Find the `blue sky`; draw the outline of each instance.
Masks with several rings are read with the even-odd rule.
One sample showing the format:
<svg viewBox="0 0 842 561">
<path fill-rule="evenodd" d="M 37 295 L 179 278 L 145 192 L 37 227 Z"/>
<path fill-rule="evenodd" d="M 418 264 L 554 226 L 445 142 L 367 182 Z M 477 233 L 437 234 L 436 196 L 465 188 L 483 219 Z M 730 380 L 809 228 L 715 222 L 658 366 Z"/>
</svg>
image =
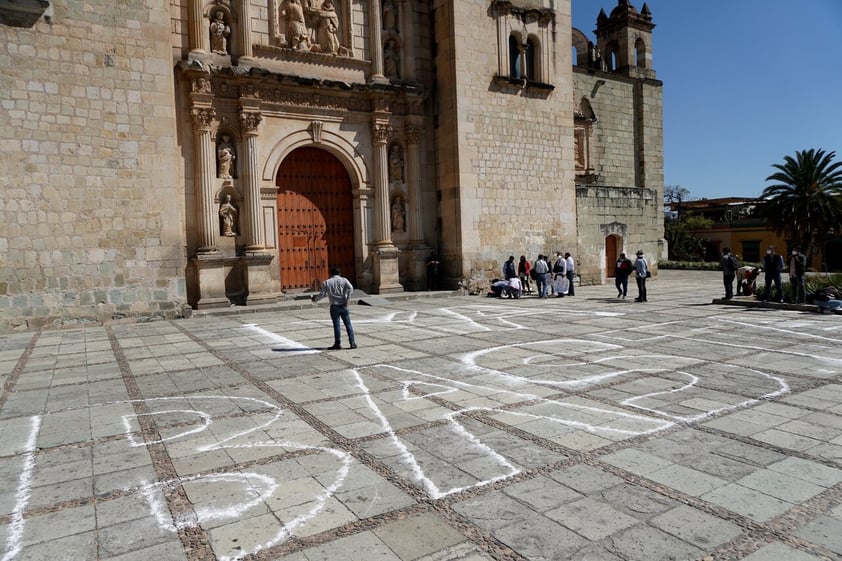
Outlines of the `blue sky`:
<svg viewBox="0 0 842 561">
<path fill-rule="evenodd" d="M 665 185 L 681 185 L 689 190 L 692 198 L 758 197 L 766 185 L 765 178 L 774 172 L 771 166 L 797 150 L 816 148 L 837 152 L 836 162 L 842 157 L 842 0 L 703 0 L 647 0 L 656 26 L 653 32 L 653 68 L 664 83 L 664 133 Z M 618 0 L 572 0 L 573 24 L 593 40 L 596 18 L 602 7 L 609 15 Z M 632 4 L 640 11 L 643 1 L 632 0 Z"/>
</svg>

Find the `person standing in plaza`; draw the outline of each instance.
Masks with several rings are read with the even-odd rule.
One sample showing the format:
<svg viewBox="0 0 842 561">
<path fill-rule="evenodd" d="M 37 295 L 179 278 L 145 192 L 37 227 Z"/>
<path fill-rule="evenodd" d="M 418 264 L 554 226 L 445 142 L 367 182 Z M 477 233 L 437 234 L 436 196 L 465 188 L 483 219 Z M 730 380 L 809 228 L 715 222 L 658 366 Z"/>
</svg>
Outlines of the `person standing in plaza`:
<svg viewBox="0 0 842 561">
<path fill-rule="evenodd" d="M 775 301 L 779 302 L 783 302 L 783 296 L 781 280 L 781 273 L 784 267 L 783 258 L 776 251 L 775 246 L 770 246 L 767 250 L 763 263 L 763 267 L 765 280 L 764 301 L 769 301 L 771 296 L 771 289 L 773 282 L 776 290 L 776 297 Z"/>
<path fill-rule="evenodd" d="M 739 264 L 735 256 L 731 254 L 730 248 L 723 248 L 723 254 L 721 260 L 721 268 L 723 272 L 723 280 L 725 291 L 725 295 L 724 299 L 728 300 L 733 298 L 733 286 L 736 272 L 739 268 Z"/>
<path fill-rule="evenodd" d="M 348 304 L 350 298 L 353 291 L 353 286 L 349 280 L 341 275 L 341 269 L 337 266 L 333 266 L 330 271 L 331 277 L 325 281 L 319 294 L 310 296 L 314 303 L 327 296 L 330 303 L 330 316 L 332 321 L 334 334 L 334 345 L 329 350 L 341 350 L 341 334 L 340 317 L 345 326 L 351 349 L 357 348 L 354 331 L 352 326 Z"/>
<path fill-rule="evenodd" d="M 549 267 L 543 254 L 539 254 L 533 265 L 534 270 L 536 275 L 535 279 L 539 298 L 547 298 L 547 276 L 549 271 Z"/>
<path fill-rule="evenodd" d="M 520 278 L 524 293 L 530 293 L 532 292 L 530 284 L 530 280 L 531 266 L 530 262 L 526 259 L 525 255 L 521 255 L 518 265 L 518 274 Z"/>
<path fill-rule="evenodd" d="M 615 270 L 615 285 L 618 291 L 617 297 L 625 299 L 627 295 L 628 283 L 628 279 L 634 268 L 632 262 L 626 257 L 625 253 L 621 253 L 616 263 Z"/>
<path fill-rule="evenodd" d="M 557 284 L 555 281 L 560 278 L 566 278 L 566 261 L 560 252 L 556 252 L 556 258 L 552 267 L 552 282 L 550 286 L 551 290 L 551 293 L 558 297 L 566 295 L 556 289 Z"/>
<path fill-rule="evenodd" d="M 517 277 L 516 267 L 514 261 L 515 257 L 511 254 L 506 262 L 505 262 L 502 270 L 504 279 L 507 281 L 512 278 Z"/>
<path fill-rule="evenodd" d="M 566 270 L 566 276 L 569 282 L 568 285 L 568 296 L 574 296 L 575 294 L 574 286 L 575 268 L 575 261 L 569 252 L 565 252 Z"/>
<path fill-rule="evenodd" d="M 647 295 L 646 281 L 650 274 L 647 261 L 642 250 L 638 250 L 636 254 L 636 259 L 634 263 L 635 276 L 638 289 L 638 297 L 633 301 L 638 302 L 648 302 Z"/>
<path fill-rule="evenodd" d="M 805 303 L 806 297 L 805 279 L 806 265 L 806 256 L 800 252 L 800 248 L 796 245 L 793 249 L 789 264 L 789 271 L 790 283 L 793 288 L 793 297 L 796 304 Z"/>
</svg>

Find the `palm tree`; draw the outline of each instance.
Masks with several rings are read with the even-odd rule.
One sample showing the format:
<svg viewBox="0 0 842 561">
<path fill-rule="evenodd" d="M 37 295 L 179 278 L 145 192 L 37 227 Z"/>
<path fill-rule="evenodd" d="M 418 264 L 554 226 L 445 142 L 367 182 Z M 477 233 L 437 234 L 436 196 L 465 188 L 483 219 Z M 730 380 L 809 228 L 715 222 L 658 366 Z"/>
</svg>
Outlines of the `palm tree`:
<svg viewBox="0 0 842 561">
<path fill-rule="evenodd" d="M 834 162 L 835 152 L 827 153 L 819 148 L 795 152 L 795 157 L 785 156 L 783 164 L 772 164 L 777 171 L 765 179 L 776 183 L 766 187 L 760 197 L 765 201 L 762 212 L 769 226 L 780 235 L 800 246 L 808 257 L 812 254 L 812 246 L 817 243 L 820 248 L 832 229 L 838 232 L 842 223 L 842 161 Z"/>
</svg>

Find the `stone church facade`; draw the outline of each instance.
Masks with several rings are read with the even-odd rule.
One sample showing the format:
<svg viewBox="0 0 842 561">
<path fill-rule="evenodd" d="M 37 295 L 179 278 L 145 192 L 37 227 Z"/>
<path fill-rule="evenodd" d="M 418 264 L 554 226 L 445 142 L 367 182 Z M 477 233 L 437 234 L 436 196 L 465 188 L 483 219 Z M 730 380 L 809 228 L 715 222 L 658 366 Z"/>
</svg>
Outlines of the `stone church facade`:
<svg viewBox="0 0 842 561">
<path fill-rule="evenodd" d="M 0 270 L 0 328 L 34 327 L 135 316 L 178 316 L 185 309 L 269 302 L 318 287 L 334 263 L 357 285 L 372 294 L 426 289 L 425 258 L 437 250 L 442 288 L 453 288 L 461 279 L 497 277 L 506 256 L 569 251 L 576 256 L 582 283 L 600 283 L 612 275 L 616 254 L 642 249 L 655 261 L 661 244 L 663 179 L 661 87 L 652 68 L 652 18 L 645 4 L 639 12 L 626 0 L 598 16 L 595 42 L 571 26 L 569 0 L 252 0 L 242 3 L 229 0 L 145 0 L 144 5 L 33 2 L 41 11 L 24 17 L 0 7 L 0 73 L 8 86 L 0 95 L 0 168 L 3 266 Z"/>
</svg>

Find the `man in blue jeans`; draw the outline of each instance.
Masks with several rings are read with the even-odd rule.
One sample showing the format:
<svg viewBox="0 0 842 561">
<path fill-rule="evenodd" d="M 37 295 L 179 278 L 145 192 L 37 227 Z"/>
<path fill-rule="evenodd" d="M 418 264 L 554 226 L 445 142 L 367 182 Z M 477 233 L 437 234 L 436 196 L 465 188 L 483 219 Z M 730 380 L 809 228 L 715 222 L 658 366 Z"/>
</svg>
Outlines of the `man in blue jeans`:
<svg viewBox="0 0 842 561">
<path fill-rule="evenodd" d="M 339 266 L 333 266 L 330 271 L 331 277 L 325 281 L 319 294 L 310 297 L 314 303 L 327 296 L 330 303 L 330 316 L 333 324 L 334 336 L 334 345 L 329 350 L 341 350 L 341 334 L 340 317 L 345 326 L 351 349 L 357 348 L 348 306 L 348 302 L 354 288 L 347 278 L 341 276 L 341 272 Z"/>
</svg>

